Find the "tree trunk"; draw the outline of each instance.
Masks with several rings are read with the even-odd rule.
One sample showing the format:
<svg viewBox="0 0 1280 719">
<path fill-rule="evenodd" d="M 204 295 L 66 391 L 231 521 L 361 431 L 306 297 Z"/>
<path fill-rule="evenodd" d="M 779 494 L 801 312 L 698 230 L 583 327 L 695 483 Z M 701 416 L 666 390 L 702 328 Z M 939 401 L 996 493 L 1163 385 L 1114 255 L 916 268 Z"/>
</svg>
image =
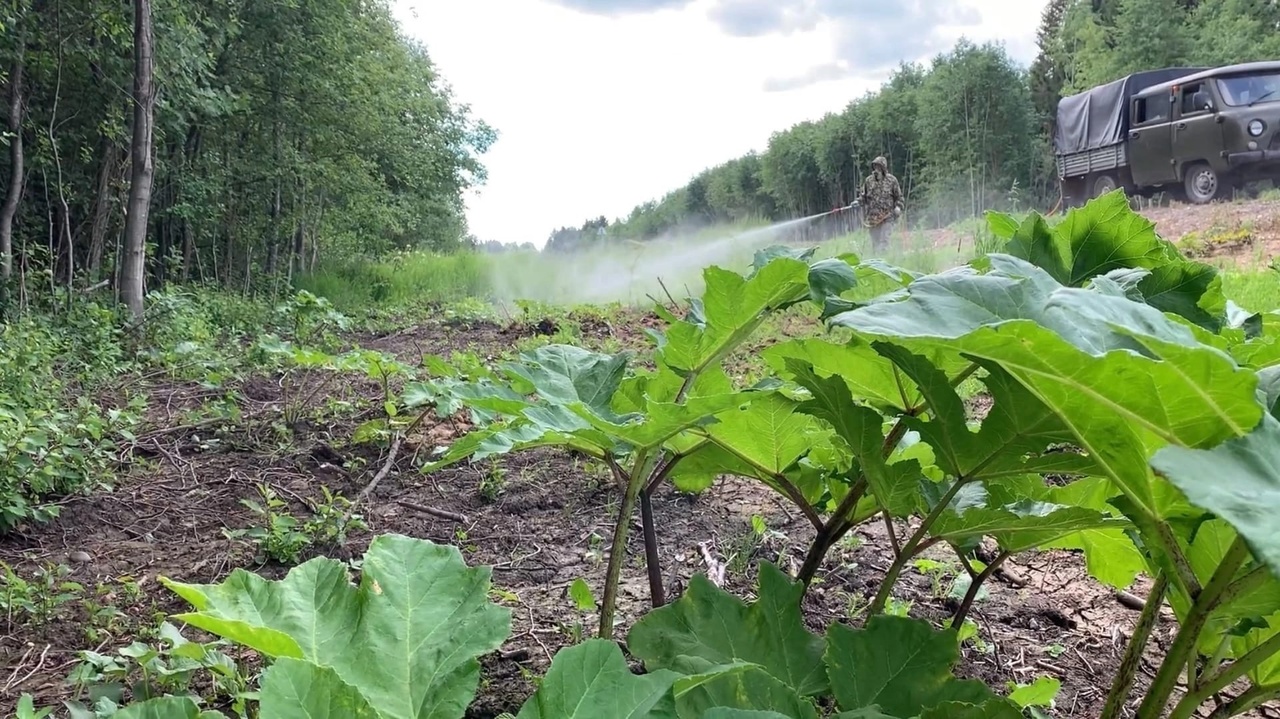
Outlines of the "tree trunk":
<svg viewBox="0 0 1280 719">
<path fill-rule="evenodd" d="M 154 169 L 152 155 L 153 127 L 155 98 L 154 92 L 152 41 L 151 0 L 134 0 L 134 52 L 133 125 L 131 182 L 124 239 L 124 256 L 120 282 L 122 297 L 135 319 L 142 318 L 144 306 L 145 248 Z"/>
<path fill-rule="evenodd" d="M 24 180 L 24 152 L 22 132 L 23 81 L 24 61 L 24 41 L 19 39 L 16 55 L 10 72 L 8 116 L 7 130 L 13 135 L 10 140 L 10 176 L 3 206 L 0 206 L 0 285 L 5 285 L 12 275 L 13 259 L 13 222 L 20 202 Z"/>
<path fill-rule="evenodd" d="M 110 223 L 112 200 L 111 190 L 120 169 L 118 155 L 119 149 L 115 142 L 104 134 L 102 141 L 101 163 L 97 180 L 95 199 L 90 231 L 90 240 L 86 263 L 91 285 L 97 283 L 100 279 L 106 239 Z"/>
</svg>

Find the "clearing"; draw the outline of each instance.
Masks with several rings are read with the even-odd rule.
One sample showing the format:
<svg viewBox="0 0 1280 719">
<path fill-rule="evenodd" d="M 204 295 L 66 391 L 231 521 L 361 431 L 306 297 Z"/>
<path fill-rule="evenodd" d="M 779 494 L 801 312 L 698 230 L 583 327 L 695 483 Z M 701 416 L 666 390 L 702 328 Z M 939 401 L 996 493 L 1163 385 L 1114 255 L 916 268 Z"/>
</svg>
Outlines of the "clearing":
<svg viewBox="0 0 1280 719">
<path fill-rule="evenodd" d="M 219 386 L 155 375 L 124 378 L 104 404 L 145 396 L 147 425 L 120 454 L 127 473 L 113 490 L 65 499 L 56 521 L 21 528 L 0 540 L 0 559 L 29 579 L 46 568 L 48 587 L 75 582 L 47 607 L 41 624 L 5 622 L 0 640 L 0 712 L 10 716 L 20 693 L 32 693 L 44 707 L 79 695 L 67 681 L 84 649 L 110 654 L 186 605 L 156 581 L 160 575 L 186 582 L 217 582 L 238 566 L 278 579 L 289 567 L 258 554 L 261 545 L 236 532 L 267 526 L 269 520 L 243 502 L 273 500 L 266 513 L 306 518 L 342 514 L 327 492 L 353 499 L 383 469 L 386 476 L 356 510 L 368 527 L 350 529 L 345 542 L 303 547 L 297 561 L 321 554 L 344 560 L 360 557 L 374 534 L 396 533 L 459 546 L 470 565 L 491 565 L 502 602 L 513 609 L 513 635 L 500 651 L 485 657 L 482 690 L 466 716 L 481 719 L 517 711 L 557 650 L 593 632 L 595 612 L 581 612 L 569 594 L 570 584 L 582 577 L 599 597 L 618 494 L 604 467 L 557 450 L 539 450 L 423 475 L 416 470 L 422 454 L 458 439 L 466 426 L 430 419 L 409 436 L 392 462 L 386 445 L 350 442 L 359 427 L 382 412 L 383 387 L 375 380 L 348 375 L 332 383 L 323 372 L 258 373 Z M 972 614 L 980 628 L 979 639 L 966 643 L 960 671 L 997 687 L 1050 675 L 1063 682 L 1053 717 L 1097 717 L 1142 602 L 1089 580 L 1079 552 L 1045 551 L 1020 555 L 1006 564 Z M 728 478 L 700 496 L 684 496 L 665 484 L 654 498 L 669 594 L 677 597 L 693 574 L 724 567 L 726 586 L 742 597 L 753 592 L 757 561 L 768 560 L 794 573 L 814 530 L 759 483 Z M 610 351 L 647 347 L 645 328 L 664 325 L 655 313 L 615 308 L 503 319 L 446 316 L 445 312 L 388 332 L 344 332 L 342 343 L 388 353 L 407 365 L 420 366 L 424 355 L 472 354 L 484 363 L 553 341 Z M 1148 213 L 1165 236 L 1191 248 L 1189 237 L 1204 240 L 1203 255 L 1248 265 L 1271 258 L 1280 246 L 1280 202 L 1262 202 L 1156 209 Z M 804 608 L 813 629 L 858 617 L 884 576 L 892 549 L 884 526 L 871 521 L 830 552 Z M 929 562 L 909 569 L 896 597 L 918 617 L 943 618 L 956 607 L 953 582 L 960 569 L 940 548 Z M 822 331 L 812 312 L 804 308 L 784 314 L 730 362 L 746 378 L 758 371 L 758 351 L 769 344 Z M 618 610 L 625 628 L 648 608 L 642 539 L 637 518 L 624 571 Z M 1166 608 L 1138 677 L 1140 688 L 1153 677 L 1177 623 Z M 986 411 L 981 394 L 969 401 L 974 414 Z M 287 527 L 268 533 L 287 546 Z M 1280 716 L 1266 706 L 1249 716 Z M 1130 591 L 1145 596 L 1145 579 Z"/>
</svg>

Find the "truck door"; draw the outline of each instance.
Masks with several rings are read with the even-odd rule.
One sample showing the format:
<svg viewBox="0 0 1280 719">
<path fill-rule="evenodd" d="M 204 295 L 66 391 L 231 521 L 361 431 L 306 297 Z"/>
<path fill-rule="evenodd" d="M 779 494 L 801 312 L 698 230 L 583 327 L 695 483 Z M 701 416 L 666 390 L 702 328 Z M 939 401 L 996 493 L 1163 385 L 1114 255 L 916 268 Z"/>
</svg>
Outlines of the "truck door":
<svg viewBox="0 0 1280 719">
<path fill-rule="evenodd" d="M 1133 180 L 1138 187 L 1149 187 L 1178 180 L 1173 162 L 1172 151 L 1172 126 L 1171 122 L 1172 106 L 1168 95 L 1160 94 L 1155 96 L 1134 98 L 1130 114 L 1131 120 L 1128 138 L 1128 159 Z"/>
<path fill-rule="evenodd" d="M 1213 112 L 1204 107 L 1196 107 L 1193 99 L 1196 92 L 1207 89 L 1203 81 L 1179 87 L 1177 91 L 1176 114 L 1173 126 L 1173 137 L 1172 150 L 1179 172 L 1177 179 L 1181 179 L 1181 171 L 1187 164 L 1204 160 L 1220 172 L 1227 169 L 1221 155 L 1224 140 L 1222 126 Z"/>
</svg>

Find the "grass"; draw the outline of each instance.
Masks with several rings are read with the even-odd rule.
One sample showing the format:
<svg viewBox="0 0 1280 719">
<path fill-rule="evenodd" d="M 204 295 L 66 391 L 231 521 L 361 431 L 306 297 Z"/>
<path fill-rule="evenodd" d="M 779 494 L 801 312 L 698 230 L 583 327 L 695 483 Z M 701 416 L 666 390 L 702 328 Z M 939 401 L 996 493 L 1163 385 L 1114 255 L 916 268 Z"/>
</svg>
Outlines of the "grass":
<svg viewBox="0 0 1280 719">
<path fill-rule="evenodd" d="M 704 229 L 688 236 L 589 249 L 571 254 L 547 254 L 522 250 L 500 254 L 407 252 L 376 263 L 334 264 L 297 279 L 297 287 L 329 299 L 338 310 L 349 313 L 370 309 L 407 310 L 465 303 L 507 307 L 527 301 L 560 306 L 616 304 L 642 305 L 670 294 L 678 299 L 701 294 L 703 269 L 712 265 L 745 272 L 757 250 L 778 242 L 759 227 L 742 226 Z M 993 239 L 983 220 L 976 219 L 947 228 L 945 237 L 914 231 L 896 231 L 882 260 L 921 273 L 933 273 L 963 264 L 978 253 L 993 249 Z M 1226 295 L 1253 312 L 1280 309 L 1280 274 L 1261 268 L 1264 258 L 1259 255 L 1239 264 L 1222 262 Z M 816 252 L 822 258 L 851 252 L 863 257 L 870 257 L 868 233 L 861 231 L 825 241 Z"/>
<path fill-rule="evenodd" d="M 491 258 L 479 253 L 442 254 L 427 252 L 410 252 L 398 254 L 378 263 L 349 263 L 325 266 L 315 273 L 297 278 L 296 286 L 328 299 L 341 311 L 351 311 L 372 306 L 407 307 L 446 303 L 489 295 Z"/>
<path fill-rule="evenodd" d="M 1223 273 L 1223 287 L 1225 295 L 1245 309 L 1255 312 L 1267 312 L 1280 309 L 1280 272 L 1264 268 L 1244 270 L 1228 271 Z"/>
</svg>

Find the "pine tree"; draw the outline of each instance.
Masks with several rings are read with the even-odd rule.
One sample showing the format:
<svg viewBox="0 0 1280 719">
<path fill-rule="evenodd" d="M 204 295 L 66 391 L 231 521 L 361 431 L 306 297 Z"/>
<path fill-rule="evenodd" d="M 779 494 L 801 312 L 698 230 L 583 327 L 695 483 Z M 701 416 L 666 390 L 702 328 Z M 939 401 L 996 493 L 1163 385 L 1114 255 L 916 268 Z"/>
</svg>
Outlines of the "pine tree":
<svg viewBox="0 0 1280 719">
<path fill-rule="evenodd" d="M 1029 69 L 1029 81 L 1033 103 L 1042 128 L 1051 130 L 1058 100 L 1061 96 L 1065 78 L 1065 65 L 1061 40 L 1061 34 L 1071 0 L 1049 0 L 1043 12 L 1040 26 L 1037 32 L 1037 45 L 1040 51 Z"/>
</svg>

